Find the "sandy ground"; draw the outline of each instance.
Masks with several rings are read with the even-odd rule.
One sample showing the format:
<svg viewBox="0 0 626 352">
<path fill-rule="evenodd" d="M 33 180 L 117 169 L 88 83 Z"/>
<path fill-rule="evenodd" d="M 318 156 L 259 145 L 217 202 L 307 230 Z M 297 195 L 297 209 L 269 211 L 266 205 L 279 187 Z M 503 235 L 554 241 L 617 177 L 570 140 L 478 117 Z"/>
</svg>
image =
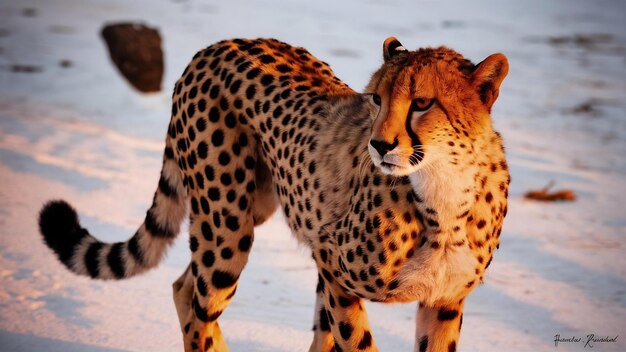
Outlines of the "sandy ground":
<svg viewBox="0 0 626 352">
<path fill-rule="evenodd" d="M 198 48 L 228 37 L 274 37 L 304 47 L 331 65 L 339 76 L 358 91 L 381 62 L 381 44 L 386 36 L 397 36 L 408 48 L 446 44 L 476 62 L 496 51 L 509 56 L 511 70 L 491 115 L 505 139 L 512 176 L 509 212 L 499 248 L 485 281 L 467 300 L 460 350 L 471 351 L 626 351 L 626 247 L 626 157 L 626 3 L 621 1 L 550 1 L 447 3 L 401 1 L 283 2 L 278 0 L 213 2 L 186 1 L 0 0 L 0 351 L 176 351 L 182 348 L 170 285 L 189 262 L 185 230 L 159 269 L 125 282 L 95 282 L 68 274 L 43 245 L 36 228 L 36 214 L 45 199 L 63 197 L 78 207 L 83 224 L 105 241 L 128 239 L 140 222 L 157 183 L 169 108 L 170 88 Z M 232 351 L 306 351 L 311 340 L 312 311 L 316 274 L 307 250 L 298 246 L 279 214 L 258 230 L 253 251 L 234 301 L 220 320 Z M 159 28 L 164 39 L 166 70 L 163 93 L 140 95 L 122 79 L 111 64 L 98 31 L 105 22 L 139 19 Z M 375 337 L 381 351 L 411 351 L 413 344 L 415 304 L 391 305 L 367 304 Z M 577 202 L 548 204 L 523 200 L 524 191 L 544 187 L 553 180 L 556 188 L 571 188 L 578 196 Z M 585 349 L 584 342 L 553 344 L 556 336 L 618 336 L 617 343 L 599 343 Z M 25 66 L 36 72 L 19 72 Z"/>
</svg>

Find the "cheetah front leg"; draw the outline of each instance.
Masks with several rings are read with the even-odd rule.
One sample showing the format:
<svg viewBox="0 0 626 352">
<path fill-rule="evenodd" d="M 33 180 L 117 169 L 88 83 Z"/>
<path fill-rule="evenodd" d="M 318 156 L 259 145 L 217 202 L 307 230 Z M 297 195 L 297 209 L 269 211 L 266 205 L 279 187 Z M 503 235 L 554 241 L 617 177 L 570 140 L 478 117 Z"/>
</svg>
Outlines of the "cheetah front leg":
<svg viewBox="0 0 626 352">
<path fill-rule="evenodd" d="M 415 352 L 452 352 L 456 351 L 460 333 L 462 321 L 463 307 L 463 298 L 452 303 L 439 307 L 427 306 L 420 304 L 417 312 L 416 327 L 416 337 Z"/>
<path fill-rule="evenodd" d="M 345 291 L 334 279 L 332 275 L 325 269 L 321 269 L 321 290 L 327 317 L 334 343 L 334 350 L 338 352 L 345 351 L 378 351 L 373 339 L 366 312 L 363 305 L 362 299 L 354 296 Z M 328 346 L 325 336 L 323 346 Z"/>
</svg>

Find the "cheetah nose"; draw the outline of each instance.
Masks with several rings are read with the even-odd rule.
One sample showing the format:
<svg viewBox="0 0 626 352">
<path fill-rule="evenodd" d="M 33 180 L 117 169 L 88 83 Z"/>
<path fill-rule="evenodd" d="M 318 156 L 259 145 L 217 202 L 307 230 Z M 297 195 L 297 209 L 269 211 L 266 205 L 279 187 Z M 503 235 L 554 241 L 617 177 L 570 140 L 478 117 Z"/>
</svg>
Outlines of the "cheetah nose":
<svg viewBox="0 0 626 352">
<path fill-rule="evenodd" d="M 370 144 L 373 148 L 377 150 L 381 157 L 382 157 L 389 151 L 394 149 L 398 144 L 398 140 L 396 137 L 393 144 L 387 143 L 386 141 L 382 140 L 383 141 L 375 140 L 370 140 Z"/>
</svg>

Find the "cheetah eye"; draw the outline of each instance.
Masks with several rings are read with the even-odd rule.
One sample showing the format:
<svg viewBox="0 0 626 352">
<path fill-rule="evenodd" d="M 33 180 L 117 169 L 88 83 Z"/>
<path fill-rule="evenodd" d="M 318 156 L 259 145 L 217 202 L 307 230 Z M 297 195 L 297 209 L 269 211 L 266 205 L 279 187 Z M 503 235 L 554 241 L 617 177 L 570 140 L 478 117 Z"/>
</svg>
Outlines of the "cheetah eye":
<svg viewBox="0 0 626 352">
<path fill-rule="evenodd" d="M 434 103 L 434 99 L 426 98 L 417 98 L 413 100 L 411 104 L 411 110 L 414 111 L 425 111 L 429 109 L 433 104 Z"/>
<path fill-rule="evenodd" d="M 381 104 L 381 97 L 377 94 L 372 94 L 371 97 L 372 101 L 376 106 L 380 106 Z"/>
</svg>

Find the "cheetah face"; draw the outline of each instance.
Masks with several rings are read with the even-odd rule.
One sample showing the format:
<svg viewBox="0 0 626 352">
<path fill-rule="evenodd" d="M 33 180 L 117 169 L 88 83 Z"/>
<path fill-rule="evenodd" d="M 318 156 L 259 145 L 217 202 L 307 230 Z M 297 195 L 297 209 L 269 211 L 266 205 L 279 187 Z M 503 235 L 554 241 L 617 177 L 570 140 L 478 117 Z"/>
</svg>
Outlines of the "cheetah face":
<svg viewBox="0 0 626 352">
<path fill-rule="evenodd" d="M 370 156 L 376 166 L 380 167 L 384 174 L 399 175 L 397 176 L 411 174 L 424 165 L 425 149 L 416 133 L 416 125 L 433 108 L 434 103 L 433 99 L 418 98 L 411 102 L 412 105 L 407 113 L 408 115 L 405 121 L 406 132 L 410 139 L 410 144 L 403 143 L 401 146 L 399 137 L 394 137 L 393 143 L 389 143 L 384 140 L 376 139 L 372 136 L 369 141 L 368 148 Z M 375 94 L 377 100 L 381 98 Z"/>
<path fill-rule="evenodd" d="M 492 55 L 476 66 L 454 51 L 445 47 L 420 49 L 415 51 L 408 51 L 393 36 L 385 41 L 383 51 L 385 62 L 373 76 L 366 89 L 371 96 L 372 102 L 379 107 L 372 126 L 372 132 L 368 147 L 372 161 L 386 174 L 404 176 L 434 165 L 458 165 L 459 154 L 450 150 L 450 146 L 461 146 L 467 150 L 473 150 L 473 142 L 491 128 L 490 110 L 497 97 L 500 84 L 508 72 L 508 61 L 502 53 Z"/>
</svg>

